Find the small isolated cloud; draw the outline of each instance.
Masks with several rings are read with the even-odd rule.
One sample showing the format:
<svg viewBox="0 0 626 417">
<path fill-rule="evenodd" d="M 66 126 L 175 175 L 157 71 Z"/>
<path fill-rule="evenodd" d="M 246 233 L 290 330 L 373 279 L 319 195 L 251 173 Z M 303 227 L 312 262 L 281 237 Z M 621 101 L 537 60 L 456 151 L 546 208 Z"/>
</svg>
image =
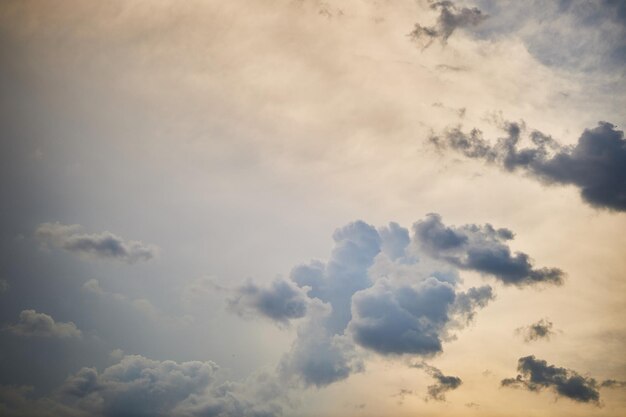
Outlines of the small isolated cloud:
<svg viewBox="0 0 626 417">
<path fill-rule="evenodd" d="M 617 130 L 615 125 L 605 122 L 599 122 L 595 128 L 587 129 L 582 133 L 575 146 L 563 146 L 548 135 L 535 130 L 529 134 L 531 145 L 523 148 L 519 146 L 524 130 L 524 125 L 513 122 L 505 122 L 506 136 L 498 139 L 494 145 L 484 139 L 482 132 L 476 129 L 466 133 L 457 128 L 449 130 L 441 135 L 432 137 L 431 141 L 441 148 L 450 147 L 470 158 L 477 158 L 496 165 L 507 171 L 524 171 L 546 184 L 574 185 L 578 188 L 584 201 L 594 207 L 618 211 L 626 211 L 626 142 L 623 131 Z"/>
<path fill-rule="evenodd" d="M 530 391 L 537 392 L 547 389 L 553 390 L 558 396 L 562 396 L 578 402 L 591 403 L 599 404 L 599 400 L 600 396 L 597 382 L 592 378 L 583 377 L 575 371 L 550 365 L 549 366 L 545 360 L 537 359 L 533 355 L 520 358 L 518 362 L 518 370 L 519 374 L 514 378 L 508 378 L 501 381 L 501 385 L 505 387 L 512 387 L 525 389 Z"/>
<path fill-rule="evenodd" d="M 1 279 L 0 280 L 0 294 L 4 293 L 8 291 L 10 287 L 10 285 L 7 280 Z"/>
<path fill-rule="evenodd" d="M 556 333 L 553 329 L 553 323 L 546 319 L 541 319 L 535 323 L 516 329 L 516 334 L 523 336 L 525 342 L 530 342 L 544 339 L 549 340 L 551 336 Z"/>
<path fill-rule="evenodd" d="M 291 282 L 280 279 L 277 279 L 267 287 L 260 287 L 250 281 L 244 285 L 235 290 L 236 295 L 228 301 L 229 309 L 244 317 L 252 317 L 259 315 L 270 319 L 282 325 L 287 325 L 290 320 L 302 318 L 306 315 L 307 310 L 308 298 L 304 292 L 297 286 Z"/>
<path fill-rule="evenodd" d="M 437 381 L 436 383 L 428 387 L 428 395 L 425 400 L 445 401 L 445 394 L 449 391 L 455 390 L 462 384 L 462 380 L 458 377 L 454 376 L 446 376 L 437 368 L 422 362 L 411 366 L 418 369 L 422 369 Z"/>
<path fill-rule="evenodd" d="M 425 47 L 429 46 L 435 39 L 440 39 L 444 45 L 457 28 L 463 28 L 476 26 L 486 19 L 487 17 L 481 10 L 475 7 L 470 8 L 466 7 L 458 7 L 451 1 L 435 1 L 429 7 L 434 10 L 439 10 L 439 14 L 436 24 L 430 27 L 420 25 L 419 23 L 415 24 L 413 31 L 410 33 L 410 37 L 416 40 L 426 40 Z"/>
<path fill-rule="evenodd" d="M 34 310 L 23 310 L 19 315 L 19 321 L 15 324 L 7 326 L 6 329 L 12 333 L 20 336 L 33 337 L 75 338 L 80 338 L 82 334 L 73 322 L 57 322 L 49 315 L 42 313 L 38 313 Z"/>
<path fill-rule="evenodd" d="M 513 239 L 514 235 L 510 230 L 504 228 L 496 229 L 489 224 L 481 226 L 472 224 L 456 227 L 449 227 L 443 224 L 441 217 L 437 214 L 428 214 L 425 220 L 418 221 L 414 225 L 415 237 L 423 251 L 433 257 L 447 262 L 462 269 L 471 270 L 494 276 L 504 283 L 522 286 L 542 283 L 561 284 L 564 276 L 564 272 L 557 268 L 534 268 L 531 259 L 527 254 L 520 252 L 512 253 L 506 241 Z"/>
<path fill-rule="evenodd" d="M 142 261 L 147 261 L 155 257 L 157 253 L 157 247 L 137 241 L 126 240 L 109 232 L 105 232 L 93 234 L 86 234 L 81 232 L 82 228 L 80 225 L 65 225 L 57 222 L 55 223 L 43 223 L 36 229 L 35 235 L 43 244 L 60 248 L 73 253 L 98 259 L 115 260 L 131 264 Z"/>
</svg>

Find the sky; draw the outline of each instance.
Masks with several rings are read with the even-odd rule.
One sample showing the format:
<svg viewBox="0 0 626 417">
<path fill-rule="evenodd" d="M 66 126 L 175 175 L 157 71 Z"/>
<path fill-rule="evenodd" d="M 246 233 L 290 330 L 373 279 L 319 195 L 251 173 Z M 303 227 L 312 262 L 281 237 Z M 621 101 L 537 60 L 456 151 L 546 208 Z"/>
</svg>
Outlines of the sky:
<svg viewBox="0 0 626 417">
<path fill-rule="evenodd" d="M 115 0 L 105 2 L 5 0 L 0 7 L 0 416 L 192 417 L 617 416 L 626 415 L 626 138 L 626 4 L 620 1 L 233 0 L 229 1 Z"/>
</svg>

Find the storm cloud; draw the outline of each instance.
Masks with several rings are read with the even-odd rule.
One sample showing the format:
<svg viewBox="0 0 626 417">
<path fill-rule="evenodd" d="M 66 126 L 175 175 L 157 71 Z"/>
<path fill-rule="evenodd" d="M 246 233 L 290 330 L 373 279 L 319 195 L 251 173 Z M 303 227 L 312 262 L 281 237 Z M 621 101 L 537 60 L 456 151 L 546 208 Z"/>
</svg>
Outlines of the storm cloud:
<svg viewBox="0 0 626 417">
<path fill-rule="evenodd" d="M 105 232 L 94 234 L 87 234 L 81 233 L 82 227 L 78 225 L 66 225 L 58 223 L 43 223 L 35 230 L 35 236 L 44 244 L 60 248 L 70 252 L 99 259 L 115 260 L 131 264 L 141 261 L 147 261 L 155 257 L 157 253 L 157 247 L 137 241 L 126 240 L 109 232 Z"/>
<path fill-rule="evenodd" d="M 626 211 L 626 142 L 623 131 L 617 129 L 615 125 L 607 122 L 599 122 L 597 127 L 584 130 L 575 146 L 563 146 L 548 135 L 535 130 L 528 135 L 531 143 L 528 147 L 519 147 L 525 129 L 522 123 L 506 122 L 504 126 L 507 136 L 498 139 L 494 145 L 484 139 L 482 132 L 476 129 L 466 134 L 457 128 L 449 130 L 442 135 L 432 137 L 431 141 L 441 148 L 452 148 L 471 158 L 478 158 L 499 166 L 506 171 L 524 171 L 546 184 L 573 185 L 578 188 L 584 201 L 594 207 L 618 211 Z"/>
<path fill-rule="evenodd" d="M 414 39 L 418 40 L 424 38 L 428 40 L 425 46 L 428 46 L 434 40 L 438 38 L 445 44 L 449 38 L 457 28 L 462 28 L 475 26 L 479 24 L 488 17 L 477 8 L 458 7 L 451 1 L 435 1 L 429 7 L 434 10 L 439 10 L 439 15 L 435 26 L 423 26 L 417 23 L 410 35 Z"/>
<path fill-rule="evenodd" d="M 538 392 L 544 389 L 551 389 L 558 395 L 571 399 L 578 402 L 591 403 L 599 404 L 599 400 L 600 396 L 597 382 L 592 378 L 583 377 L 575 371 L 550 365 L 544 360 L 538 359 L 532 356 L 523 357 L 518 360 L 518 370 L 519 374 L 514 378 L 508 378 L 501 381 L 501 385 L 505 387 L 513 387 L 525 389 L 531 391 Z"/>
<path fill-rule="evenodd" d="M 441 217 L 437 214 L 428 214 L 425 220 L 418 221 L 414 225 L 415 237 L 422 250 L 435 258 L 443 260 L 461 269 L 472 270 L 493 276 L 505 284 L 510 284 L 521 286 L 543 283 L 556 284 L 562 284 L 564 272 L 557 268 L 534 268 L 529 255 L 521 252 L 512 253 L 506 241 L 513 239 L 514 235 L 510 230 L 504 228 L 496 229 L 489 224 L 481 226 L 472 224 L 456 227 L 449 227 L 443 224 Z"/>
<path fill-rule="evenodd" d="M 49 315 L 43 313 L 39 313 L 31 309 L 21 311 L 19 315 L 19 322 L 6 326 L 6 330 L 16 335 L 30 337 L 43 337 L 66 338 L 80 338 L 82 334 L 73 322 L 57 322 Z"/>
</svg>

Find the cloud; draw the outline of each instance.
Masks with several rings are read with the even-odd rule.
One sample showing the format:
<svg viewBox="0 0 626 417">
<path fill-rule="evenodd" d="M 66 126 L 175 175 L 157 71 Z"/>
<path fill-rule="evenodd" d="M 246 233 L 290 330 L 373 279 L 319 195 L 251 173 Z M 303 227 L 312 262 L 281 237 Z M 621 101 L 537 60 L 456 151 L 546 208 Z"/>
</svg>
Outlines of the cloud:
<svg viewBox="0 0 626 417">
<path fill-rule="evenodd" d="M 620 381 L 612 379 L 607 379 L 609 380 L 605 380 L 599 385 L 603 388 L 622 388 L 626 387 L 626 381 Z"/>
<path fill-rule="evenodd" d="M 549 340 L 551 335 L 556 334 L 553 330 L 553 323 L 546 319 L 541 319 L 535 323 L 516 329 L 516 334 L 522 335 L 525 341 L 528 342 L 535 341 L 543 339 Z"/>
<path fill-rule="evenodd" d="M 455 316 L 471 315 L 476 307 L 485 306 L 491 297 L 491 289 L 484 289 L 458 294 L 459 304 L 455 303 L 457 296 L 454 286 L 431 277 L 413 285 L 395 286 L 389 280 L 381 279 L 370 288 L 356 293 L 353 298 L 353 319 L 348 328 L 356 343 L 363 347 L 384 355 L 414 354 L 427 356 L 442 352 L 442 339 L 447 336 L 448 325 L 453 322 Z"/>
<path fill-rule="evenodd" d="M 351 319 L 350 307 L 352 295 L 358 291 L 369 287 L 371 283 L 368 273 L 368 268 L 374 263 L 374 259 L 381 249 L 381 239 L 375 228 L 362 221 L 356 221 L 336 230 L 332 236 L 335 243 L 329 261 L 325 264 L 318 261 L 314 261 L 307 265 L 298 266 L 291 271 L 290 278 L 300 287 L 309 286 L 308 296 L 330 303 L 332 310 L 328 319 L 329 330 L 337 334 L 343 331 Z"/>
<path fill-rule="evenodd" d="M 537 392 L 547 388 L 552 389 L 556 394 L 573 400 L 579 402 L 599 404 L 599 394 L 597 382 L 592 378 L 586 378 L 571 370 L 550 365 L 544 360 L 537 359 L 533 356 L 519 358 L 518 365 L 518 370 L 520 373 L 514 378 L 508 378 L 501 381 L 501 386 L 521 388 Z"/>
<path fill-rule="evenodd" d="M 37 313 L 35 310 L 29 309 L 22 311 L 19 315 L 19 319 L 18 323 L 7 326 L 6 329 L 14 334 L 22 336 L 65 338 L 79 338 L 83 335 L 73 322 L 57 322 L 49 315 L 42 313 Z"/>
<path fill-rule="evenodd" d="M 412 365 L 413 368 L 422 369 L 436 380 L 438 383 L 428 386 L 428 395 L 426 400 L 431 399 L 437 401 L 445 401 L 445 394 L 449 391 L 457 389 L 462 383 L 461 378 L 454 376 L 446 376 L 437 368 L 423 362 Z"/>
<path fill-rule="evenodd" d="M 584 201 L 594 207 L 618 211 L 626 211 L 626 142 L 623 131 L 617 130 L 615 125 L 605 122 L 599 122 L 597 127 L 585 130 L 580 136 L 576 145 L 569 147 L 561 145 L 549 136 L 537 131 L 532 131 L 529 135 L 531 146 L 523 148 L 519 146 L 525 126 L 512 122 L 505 122 L 505 129 L 507 136 L 499 139 L 494 146 L 483 138 L 482 132 L 476 129 L 466 134 L 456 127 L 439 136 L 432 137 L 431 141 L 441 148 L 450 147 L 471 158 L 478 158 L 499 166 L 504 170 L 512 172 L 521 170 L 548 184 L 574 185 L 578 188 Z"/>
<path fill-rule="evenodd" d="M 464 7 L 459 8 L 451 1 L 436 1 L 429 6 L 434 10 L 439 10 L 439 14 L 436 25 L 428 27 L 420 25 L 419 23 L 415 24 L 414 28 L 410 35 L 413 39 L 418 40 L 425 38 L 428 40 L 425 46 L 429 46 L 435 39 L 439 38 L 444 45 L 447 40 L 457 28 L 463 28 L 475 26 L 479 24 L 488 17 L 480 11 L 482 10 L 475 7 L 470 8 Z"/>
<path fill-rule="evenodd" d="M 311 314 L 306 323 L 298 329 L 297 337 L 290 351 L 283 356 L 279 365 L 279 372 L 284 378 L 289 379 L 294 376 L 306 386 L 312 386 L 321 387 L 345 379 L 353 373 L 364 371 L 363 363 L 357 356 L 352 343 L 348 338 L 333 333 L 327 326 L 330 310 L 328 306 L 318 302 L 311 306 Z"/>
<path fill-rule="evenodd" d="M 79 231 L 83 228 L 79 225 L 65 225 L 57 222 L 55 223 L 43 223 L 36 229 L 35 236 L 44 244 L 60 248 L 70 252 L 99 259 L 120 261 L 131 264 L 141 261 L 147 261 L 155 257 L 158 249 L 152 245 L 148 245 L 138 241 L 126 240 L 109 232 L 104 232 L 97 234 L 84 234 Z"/>
<path fill-rule="evenodd" d="M 273 320 L 282 325 L 287 325 L 290 320 L 305 317 L 307 310 L 308 298 L 304 292 L 298 287 L 292 283 L 281 279 L 277 279 L 266 288 L 260 287 L 255 284 L 251 281 L 240 287 L 235 290 L 236 295 L 228 301 L 229 309 L 244 317 L 251 317 L 258 314 Z"/>
<path fill-rule="evenodd" d="M 128 355 L 120 358 L 119 362 L 100 372 L 95 368 L 84 367 L 66 379 L 64 383 L 48 396 L 36 399 L 28 398 L 29 388 L 0 388 L 0 410 L 6 416 L 61 416 L 124 417 L 137 416 L 214 417 L 236 416 L 249 417 L 273 417 L 282 415 L 283 407 L 287 403 L 284 391 L 273 376 L 261 371 L 240 382 L 224 381 L 217 365 L 209 361 L 176 362 L 171 360 L 157 361 L 138 355 Z"/>
<path fill-rule="evenodd" d="M 448 227 L 443 224 L 441 218 L 438 214 L 428 214 L 425 220 L 418 221 L 414 225 L 415 237 L 422 250 L 431 256 L 445 261 L 462 269 L 472 270 L 495 277 L 505 284 L 511 284 L 521 286 L 541 283 L 562 284 L 564 273 L 559 268 L 534 268 L 530 258 L 527 254 L 519 252 L 512 254 L 510 248 L 504 243 L 514 237 L 513 233 L 507 229 L 496 229 L 489 224 L 481 226 L 471 224 L 459 227 Z"/>
<path fill-rule="evenodd" d="M 378 232 L 381 239 L 381 250 L 393 261 L 403 257 L 406 255 L 406 249 L 410 243 L 410 238 L 408 229 L 402 227 L 398 224 L 394 222 L 390 222 L 388 226 L 379 228 Z"/>
<path fill-rule="evenodd" d="M 0 280 L 0 294 L 4 293 L 8 291 L 10 287 L 10 285 L 7 280 L 1 279 Z"/>
</svg>

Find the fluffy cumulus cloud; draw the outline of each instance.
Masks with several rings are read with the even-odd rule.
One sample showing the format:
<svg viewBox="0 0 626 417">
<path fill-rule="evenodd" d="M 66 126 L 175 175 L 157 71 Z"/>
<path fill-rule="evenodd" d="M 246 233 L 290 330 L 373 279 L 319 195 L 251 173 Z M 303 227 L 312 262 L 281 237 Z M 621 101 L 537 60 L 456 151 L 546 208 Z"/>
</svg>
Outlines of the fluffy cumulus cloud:
<svg viewBox="0 0 626 417">
<path fill-rule="evenodd" d="M 458 151 L 468 157 L 481 159 L 498 166 L 507 171 L 523 171 L 547 184 L 573 185 L 578 188 L 584 201 L 595 207 L 619 211 L 626 211 L 626 142 L 623 131 L 619 130 L 611 123 L 599 122 L 598 126 L 585 130 L 580 136 L 575 146 L 563 146 L 548 135 L 535 130 L 528 135 L 530 144 L 525 147 L 520 146 L 525 130 L 523 124 L 508 122 L 504 125 L 506 136 L 499 138 L 494 145 L 484 138 L 482 132 L 476 129 L 468 133 L 457 128 L 449 130 L 441 135 L 432 137 L 432 141 L 441 148 L 449 147 Z"/>
<path fill-rule="evenodd" d="M 109 232 L 105 232 L 93 234 L 86 234 L 81 232 L 82 228 L 80 225 L 66 225 L 58 223 L 43 223 L 36 229 L 35 236 L 44 244 L 60 248 L 70 252 L 99 259 L 115 260 L 131 264 L 141 261 L 147 261 L 155 257 L 157 253 L 157 247 L 138 241 L 126 240 Z"/>
<path fill-rule="evenodd" d="M 519 327 L 515 332 L 523 337 L 526 342 L 541 340 L 549 340 L 551 336 L 555 334 L 555 332 L 553 329 L 554 326 L 552 322 L 546 319 L 540 319 L 540 320 L 527 326 Z"/>
<path fill-rule="evenodd" d="M 518 365 L 518 370 L 519 374 L 514 378 L 509 378 L 502 380 L 501 385 L 507 387 L 515 387 L 537 392 L 546 389 L 552 389 L 556 394 L 579 402 L 590 403 L 599 403 L 600 394 L 598 390 L 598 384 L 594 379 L 581 376 L 575 371 L 550 365 L 545 360 L 537 359 L 533 356 L 519 358 Z"/>
<path fill-rule="evenodd" d="M 415 237 L 420 247 L 425 253 L 463 269 L 472 270 L 495 277 L 505 284 L 511 284 L 520 286 L 543 283 L 558 284 L 562 283 L 564 272 L 557 268 L 534 268 L 529 255 L 521 252 L 512 253 L 506 241 L 513 239 L 513 233 L 509 230 L 504 228 L 496 229 L 489 224 L 481 226 L 472 224 L 459 227 L 450 227 L 443 224 L 441 217 L 436 214 L 429 214 L 425 219 L 414 224 Z"/>
<path fill-rule="evenodd" d="M 451 1 L 445 0 L 432 2 L 430 6 L 431 9 L 439 11 L 439 15 L 435 26 L 423 26 L 419 23 L 415 24 L 414 28 L 410 35 L 417 40 L 426 39 L 425 47 L 431 44 L 434 39 L 439 39 L 445 44 L 447 40 L 457 28 L 463 28 L 476 26 L 488 17 L 476 7 L 458 7 Z"/>
<path fill-rule="evenodd" d="M 275 379 L 264 374 L 257 374 L 242 382 L 221 381 L 218 366 L 212 362 L 192 362 L 156 361 L 137 355 L 123 356 L 119 362 L 99 372 L 96 368 L 83 368 L 71 376 L 50 396 L 33 401 L 25 399 L 27 392 L 23 390 L 8 392 L 3 396 L 0 390 L 1 409 L 9 416 L 46 415 L 114 417 L 164 416 L 191 417 L 209 416 L 220 417 L 233 416 L 254 417 L 272 417 L 282 414 L 282 406 L 278 401 L 282 395 Z"/>
<path fill-rule="evenodd" d="M 447 392 L 457 389 L 462 383 L 461 378 L 454 376 L 449 376 L 445 375 L 437 368 L 423 362 L 412 365 L 412 367 L 423 370 L 435 379 L 436 383 L 427 387 L 428 395 L 425 400 L 445 401 L 445 396 Z"/>
<path fill-rule="evenodd" d="M 328 328 L 335 333 L 339 333 L 344 330 L 351 318 L 351 299 L 353 294 L 358 291 L 367 288 L 372 284 L 367 270 L 374 262 L 375 258 L 381 250 L 381 239 L 376 229 L 372 226 L 360 221 L 356 221 L 336 230 L 332 236 L 335 243 L 329 261 L 325 264 L 316 260 L 309 264 L 296 267 L 291 273 L 291 278 L 299 287 L 310 286 L 308 295 L 313 298 L 317 298 L 330 304 L 332 310 L 328 319 Z"/>
<path fill-rule="evenodd" d="M 290 320 L 305 317 L 307 310 L 308 298 L 304 292 L 292 282 L 280 279 L 273 281 L 268 288 L 258 286 L 251 281 L 236 289 L 236 294 L 228 302 L 230 309 L 243 317 L 248 317 L 259 315 L 266 317 L 282 325 L 287 325 Z"/>
<path fill-rule="evenodd" d="M 444 226 L 439 215 L 433 214 L 414 224 L 413 233 L 394 222 L 378 229 L 361 221 L 356 221 L 336 230 L 333 236 L 335 245 L 327 262 L 315 260 L 292 269 L 289 283 L 278 279 L 265 288 L 249 282 L 238 288 L 230 303 L 230 309 L 244 316 L 264 316 L 284 324 L 295 318 L 302 318 L 292 347 L 282 358 L 277 369 L 282 378 L 301 382 L 305 386 L 323 386 L 348 378 L 352 373 L 364 370 L 364 353 L 368 351 L 390 357 L 408 355 L 431 357 L 442 352 L 445 342 L 455 339 L 455 333 L 468 325 L 475 317 L 477 312 L 496 297 L 490 285 L 462 289 L 458 269 L 472 269 L 493 275 L 505 282 L 519 285 L 540 282 L 560 282 L 562 271 L 554 269 L 534 269 L 525 253 L 512 255 L 505 242 L 514 236 L 509 229 L 470 225 L 457 228 Z"/>
<path fill-rule="evenodd" d="M 66 338 L 78 338 L 82 335 L 80 331 L 73 322 L 57 322 L 49 315 L 43 313 L 39 313 L 31 309 L 21 311 L 19 315 L 19 322 L 6 326 L 6 330 L 16 335 L 23 336 Z"/>
</svg>

